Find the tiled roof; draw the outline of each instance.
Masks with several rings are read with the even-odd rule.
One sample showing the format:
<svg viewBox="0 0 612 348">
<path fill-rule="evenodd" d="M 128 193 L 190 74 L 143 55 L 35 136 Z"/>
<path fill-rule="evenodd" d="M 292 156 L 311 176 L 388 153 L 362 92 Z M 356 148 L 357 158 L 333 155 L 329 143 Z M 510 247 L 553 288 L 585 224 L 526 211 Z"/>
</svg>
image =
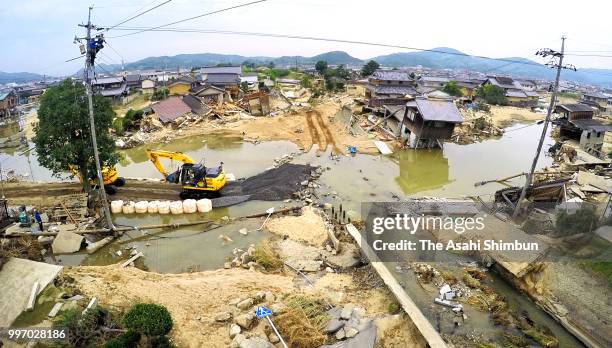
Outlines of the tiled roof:
<svg viewBox="0 0 612 348">
<path fill-rule="evenodd" d="M 95 78 L 92 82 L 93 85 L 100 85 L 111 84 L 120 83 L 124 81 L 124 77 L 98 77 L 100 78 Z"/>
<path fill-rule="evenodd" d="M 240 66 L 233 66 L 231 67 L 205 67 L 201 69 L 201 73 L 204 74 L 235 74 L 240 75 L 242 71 Z"/>
<path fill-rule="evenodd" d="M 111 88 L 101 89 L 96 92 L 97 93 L 105 97 L 110 97 L 119 96 L 127 92 L 127 83 L 123 82 L 121 86 L 117 88 Z"/>
<path fill-rule="evenodd" d="M 464 120 L 456 106 L 452 101 L 444 100 L 432 100 L 417 98 L 415 101 L 416 107 L 425 121 L 440 121 L 454 123 L 462 123 Z"/>
<path fill-rule="evenodd" d="M 178 97 L 173 96 L 167 99 L 152 105 L 151 107 L 159 118 L 162 123 L 166 123 L 170 122 L 187 113 L 191 112 L 191 108 L 184 102 Z"/>
<path fill-rule="evenodd" d="M 204 81 L 210 84 L 239 84 L 240 82 L 240 76 L 235 74 L 231 74 L 226 73 L 222 74 L 209 74 Z"/>
<path fill-rule="evenodd" d="M 395 81 L 413 81 L 413 78 L 410 77 L 410 73 L 405 71 L 397 70 L 377 70 L 371 75 L 370 79 L 382 80 Z"/>
<path fill-rule="evenodd" d="M 591 106 L 584 104 L 560 104 L 556 106 L 558 107 L 556 108 L 562 108 L 570 112 L 593 112 L 593 110 Z"/>
<path fill-rule="evenodd" d="M 574 120 L 569 122 L 573 124 L 573 125 L 580 129 L 587 130 L 593 130 L 597 132 L 608 132 L 612 131 L 612 127 L 603 124 L 596 120 L 592 119 L 578 119 L 580 120 Z"/>
<path fill-rule="evenodd" d="M 408 94 L 413 95 L 418 94 L 414 87 L 408 86 L 382 86 L 368 85 L 365 87 L 369 90 L 378 94 L 399 94 L 404 95 Z"/>
</svg>

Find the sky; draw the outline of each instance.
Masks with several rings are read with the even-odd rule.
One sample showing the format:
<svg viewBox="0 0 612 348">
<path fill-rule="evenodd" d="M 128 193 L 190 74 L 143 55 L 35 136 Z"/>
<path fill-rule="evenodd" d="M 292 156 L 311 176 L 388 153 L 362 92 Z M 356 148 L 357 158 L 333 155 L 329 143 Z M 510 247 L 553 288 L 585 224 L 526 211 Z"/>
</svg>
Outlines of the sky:
<svg viewBox="0 0 612 348">
<path fill-rule="evenodd" d="M 607 1 L 583 0 L 579 2 L 560 0 L 467 1 L 445 0 L 430 1 L 392 0 L 269 0 L 252 5 L 192 20 L 171 27 L 270 33 L 364 41 L 423 48 L 451 47 L 466 53 L 494 57 L 522 57 L 542 62 L 533 55 L 540 48 L 560 49 L 560 36 L 567 35 L 566 47 L 568 53 L 612 55 L 612 28 L 609 24 L 612 2 Z M 81 0 L 4 0 L 0 10 L 0 41 L 3 47 L 0 56 L 0 71 L 11 72 L 24 71 L 50 75 L 72 74 L 84 64 L 82 58 L 68 63 L 63 61 L 79 56 L 79 48 L 73 42 L 75 36 L 84 36 L 84 29 L 76 25 L 87 20 L 87 7 L 93 4 L 92 21 L 95 25 L 110 27 L 131 16 L 168 0 L 99 0 L 92 3 Z M 127 32 L 112 30 L 104 33 L 110 46 L 103 50 L 102 63 L 128 62 L 152 56 L 207 52 L 251 56 L 314 55 L 333 50 L 342 50 L 360 59 L 402 51 L 398 49 L 372 46 L 289 39 L 193 33 L 170 33 L 150 32 L 118 38 L 111 38 Z M 166 4 L 123 25 L 151 27 L 248 2 L 253 0 L 172 0 Z M 565 60 L 579 68 L 612 68 L 612 57 L 585 57 L 568 55 Z"/>
</svg>

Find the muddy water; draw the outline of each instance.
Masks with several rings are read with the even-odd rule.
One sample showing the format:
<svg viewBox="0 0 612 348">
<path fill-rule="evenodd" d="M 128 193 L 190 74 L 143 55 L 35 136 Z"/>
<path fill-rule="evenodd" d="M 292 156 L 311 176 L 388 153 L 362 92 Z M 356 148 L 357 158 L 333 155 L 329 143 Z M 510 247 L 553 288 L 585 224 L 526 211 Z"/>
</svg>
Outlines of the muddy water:
<svg viewBox="0 0 612 348">
<path fill-rule="evenodd" d="M 328 152 L 316 157 L 315 149 L 296 158 L 295 162 L 319 165 L 327 168 L 320 180 L 324 191 L 338 193 L 322 196 L 322 200 L 340 203 L 359 214 L 361 202 L 393 200 L 419 196 L 458 197 L 481 194 L 485 200 L 502 186 L 494 183 L 474 188 L 475 182 L 509 176 L 529 169 L 542 126 L 535 125 L 523 129 L 518 125 L 508 129 L 508 133 L 500 138 L 469 145 L 446 144 L 444 150 L 404 150 L 389 156 L 342 156 L 338 159 L 331 159 Z M 160 231 L 133 231 L 93 255 L 79 254 L 59 256 L 62 264 L 105 265 L 127 260 L 131 247 L 144 252 L 146 256 L 137 263 L 153 271 L 175 273 L 220 268 L 235 248 L 245 248 L 267 235 L 265 231 L 256 231 L 263 219 L 252 219 L 221 226 L 211 231 L 203 232 L 203 227 L 195 226 L 148 236 L 143 233 L 156 233 Z M 155 146 L 159 149 L 185 152 L 197 161 L 205 160 L 207 164 L 216 165 L 223 160 L 226 171 L 239 177 L 247 177 L 263 171 L 273 164 L 273 159 L 292 152 L 297 152 L 297 146 L 287 141 L 266 142 L 259 144 L 244 143 L 238 136 L 216 135 L 190 137 Z M 121 225 L 138 225 L 201 220 L 217 220 L 224 216 L 240 216 L 262 212 L 269 207 L 281 207 L 283 202 L 248 202 L 237 206 L 215 210 L 208 214 L 195 214 L 176 217 L 152 215 L 114 216 L 115 223 Z M 511 304 L 529 311 L 538 324 L 548 326 L 567 347 L 580 346 L 571 336 L 523 295 L 499 281 L 501 285 L 495 288 L 506 296 Z M 148 160 L 143 146 L 124 151 L 124 159 L 117 167 L 124 177 L 162 177 Z M 29 172 L 37 180 L 51 180 L 50 172 L 38 165 L 34 154 L 7 153 L 0 149 L 0 160 L 4 160 L 3 168 L 11 167 L 21 172 Z M 416 283 L 413 276 L 398 275 L 413 299 L 435 323 L 436 319 L 431 296 Z M 499 334 L 500 329 L 493 327 L 487 314 L 468 310 L 468 324 L 459 329 L 458 333 Z M 539 162 L 539 167 L 550 165 L 551 159 L 543 155 Z M 237 232 L 243 227 L 251 231 L 246 237 Z M 233 243 L 224 243 L 219 235 L 224 235 L 232 239 Z M 166 161 L 165 165 L 170 170 L 179 164 Z M 548 136 L 545 143 L 551 146 L 553 142 Z"/>
<path fill-rule="evenodd" d="M 469 145 L 461 145 L 446 143 L 444 149 L 420 150 L 403 150 L 388 156 L 371 156 L 367 155 L 343 156 L 336 160 L 331 160 L 328 153 L 319 157 L 312 151 L 298 160 L 330 168 L 321 178 L 321 182 L 332 190 L 338 192 L 338 199 L 327 198 L 359 212 L 361 202 L 374 201 L 386 201 L 403 198 L 428 196 L 457 198 L 476 195 L 480 195 L 485 200 L 491 198 L 495 191 L 505 186 L 495 183 L 474 187 L 476 182 L 501 178 L 528 171 L 542 130 L 543 125 L 534 125 L 523 129 L 524 125 L 517 125 L 506 129 L 507 133 L 498 139 L 492 139 Z M 552 164 L 552 159 L 543 152 L 538 163 L 538 169 Z M 555 142 L 550 137 L 550 129 L 545 141 L 544 151 Z M 511 182 L 520 186 L 524 177 Z"/>
</svg>

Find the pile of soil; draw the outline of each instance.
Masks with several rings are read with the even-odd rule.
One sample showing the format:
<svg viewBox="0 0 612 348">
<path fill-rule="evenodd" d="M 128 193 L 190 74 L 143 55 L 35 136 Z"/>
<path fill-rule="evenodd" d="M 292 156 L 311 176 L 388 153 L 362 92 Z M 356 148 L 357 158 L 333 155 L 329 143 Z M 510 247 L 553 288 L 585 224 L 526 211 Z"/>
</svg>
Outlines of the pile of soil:
<svg viewBox="0 0 612 348">
<path fill-rule="evenodd" d="M 248 200 L 278 201 L 286 199 L 291 197 L 293 193 L 301 190 L 301 182 L 310 179 L 310 173 L 316 168 L 311 166 L 286 163 L 276 168 L 268 170 L 260 174 L 250 177 L 246 179 L 228 183 L 222 190 L 222 198 L 228 199 L 228 197 L 239 196 L 248 196 Z M 214 201 L 213 206 L 219 206 Z"/>
<path fill-rule="evenodd" d="M 321 216 L 315 212 L 312 207 L 303 207 L 301 216 L 287 216 L 273 219 L 268 222 L 267 229 L 273 233 L 282 236 L 288 236 L 288 238 L 293 240 L 306 243 L 315 246 L 322 246 L 327 239 L 328 235 L 325 226 L 325 222 Z"/>
</svg>

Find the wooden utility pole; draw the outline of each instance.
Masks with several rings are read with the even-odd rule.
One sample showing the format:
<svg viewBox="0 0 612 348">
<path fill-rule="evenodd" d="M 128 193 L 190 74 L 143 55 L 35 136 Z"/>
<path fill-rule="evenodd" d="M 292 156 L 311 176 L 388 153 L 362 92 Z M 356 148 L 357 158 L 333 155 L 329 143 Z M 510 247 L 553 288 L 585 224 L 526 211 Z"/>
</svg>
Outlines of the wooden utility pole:
<svg viewBox="0 0 612 348">
<path fill-rule="evenodd" d="M 553 60 L 548 65 L 557 69 L 554 87 L 552 93 L 551 98 L 543 128 L 536 152 L 530 171 L 527 175 L 525 184 L 522 189 L 521 194 L 517 202 L 513 213 L 512 218 L 516 218 L 519 212 L 521 203 L 525 198 L 527 190 L 531 185 L 533 180 L 533 177 L 546 135 L 552 112 L 556 102 L 556 96 L 558 91 L 561 69 L 568 69 L 577 70 L 573 67 L 564 67 L 563 65 L 565 36 L 562 37 L 561 51 L 557 52 L 549 49 L 540 50 L 535 54 L 545 57 L 552 56 Z"/>
</svg>

